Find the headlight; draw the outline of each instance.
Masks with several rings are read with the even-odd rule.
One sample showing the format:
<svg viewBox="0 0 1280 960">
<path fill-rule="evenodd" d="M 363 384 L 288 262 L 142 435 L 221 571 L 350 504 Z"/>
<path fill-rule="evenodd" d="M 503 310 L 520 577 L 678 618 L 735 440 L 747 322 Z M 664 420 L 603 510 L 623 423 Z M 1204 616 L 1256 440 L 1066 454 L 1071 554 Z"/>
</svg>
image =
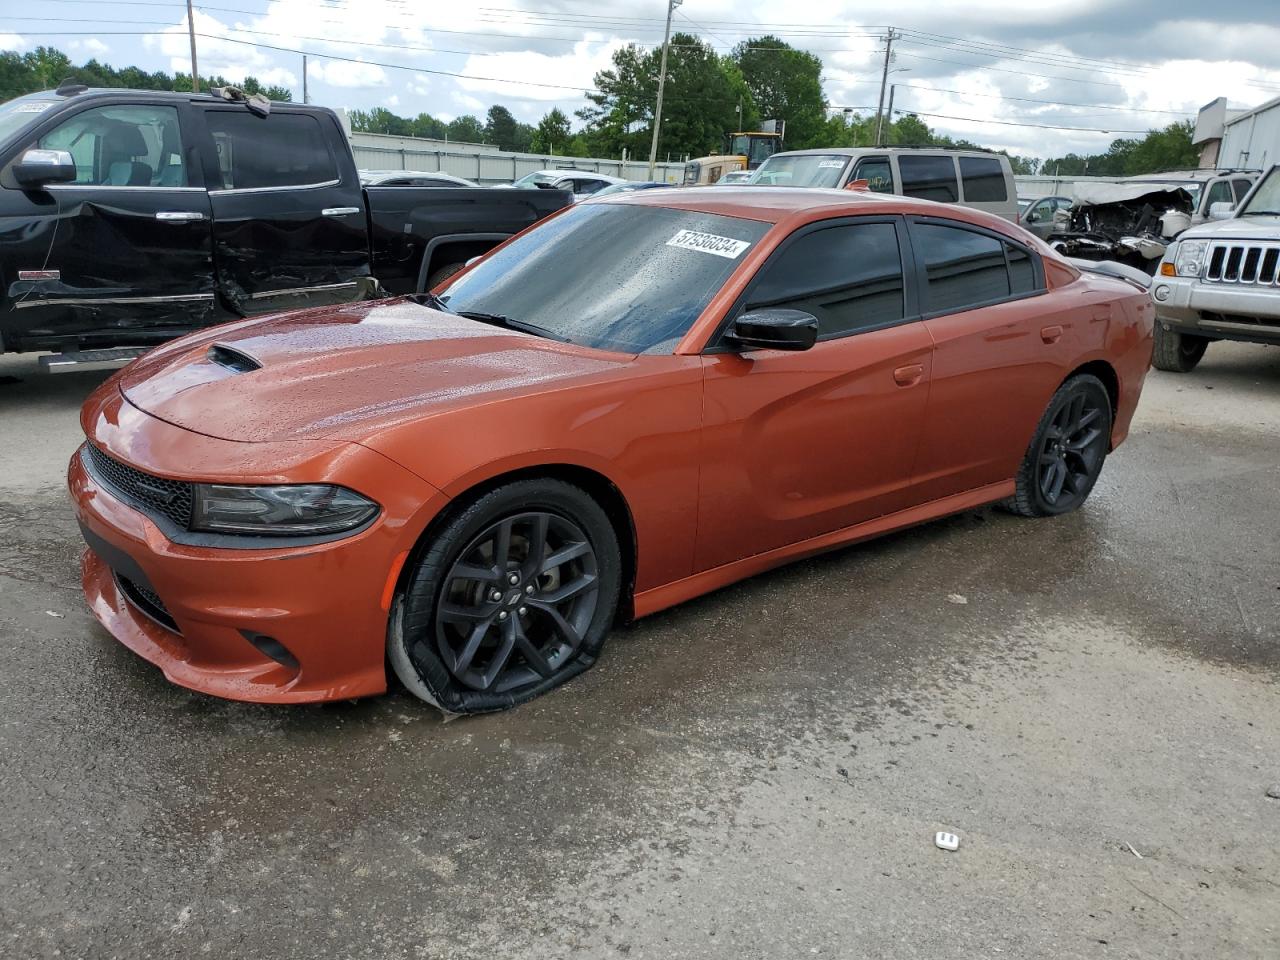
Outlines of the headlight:
<svg viewBox="0 0 1280 960">
<path fill-rule="evenodd" d="M 1208 246 L 1208 241 L 1185 240 L 1178 243 L 1174 261 L 1177 275 L 1185 277 L 1198 277 L 1203 269 L 1204 259 Z"/>
<path fill-rule="evenodd" d="M 277 486 L 239 486 L 197 483 L 194 488 L 192 529 L 201 532 L 285 536 L 309 536 L 330 534 L 354 529 L 374 517 L 379 509 L 377 504 L 355 492 L 342 487 L 322 484 Z"/>
</svg>

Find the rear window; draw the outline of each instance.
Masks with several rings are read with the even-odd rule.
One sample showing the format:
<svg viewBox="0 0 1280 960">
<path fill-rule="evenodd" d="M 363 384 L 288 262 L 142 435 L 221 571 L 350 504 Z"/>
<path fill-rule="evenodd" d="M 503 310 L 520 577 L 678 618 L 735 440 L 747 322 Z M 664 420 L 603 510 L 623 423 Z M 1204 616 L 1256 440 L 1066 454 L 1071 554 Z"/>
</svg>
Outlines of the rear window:
<svg viewBox="0 0 1280 960">
<path fill-rule="evenodd" d="M 923 155 L 901 155 L 898 160 L 903 195 L 917 198 L 942 202 L 957 202 L 959 198 L 954 162 L 951 156 Z"/>
<path fill-rule="evenodd" d="M 923 312 L 931 315 L 961 311 L 1012 297 L 1028 295 L 1042 289 L 1032 256 L 1022 247 L 976 231 L 933 223 L 915 222 L 910 227 L 916 256 L 924 271 Z"/>
<path fill-rule="evenodd" d="M 206 122 L 215 144 L 223 189 L 273 188 L 319 184 L 339 180 L 339 172 L 317 118 L 309 115 L 273 113 L 266 117 L 259 117 L 245 110 L 227 111 L 206 111 Z"/>
<path fill-rule="evenodd" d="M 959 162 L 965 202 L 998 202 L 1007 200 L 1008 196 L 1003 168 L 999 160 L 995 158 L 973 157 L 960 157 Z"/>
</svg>

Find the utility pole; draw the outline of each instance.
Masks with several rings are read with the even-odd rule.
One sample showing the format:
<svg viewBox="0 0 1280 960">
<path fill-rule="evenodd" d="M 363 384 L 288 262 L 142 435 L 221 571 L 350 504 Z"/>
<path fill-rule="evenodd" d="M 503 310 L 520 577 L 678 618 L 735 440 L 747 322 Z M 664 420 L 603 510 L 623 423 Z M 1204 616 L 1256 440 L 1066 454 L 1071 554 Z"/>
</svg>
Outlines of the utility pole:
<svg viewBox="0 0 1280 960">
<path fill-rule="evenodd" d="M 883 112 L 889 67 L 891 56 L 891 48 L 893 40 L 897 38 L 894 28 L 889 27 L 885 40 L 885 52 L 877 115 L 875 146 L 879 147 L 882 143 Z"/>
<path fill-rule="evenodd" d="M 676 8 L 681 5 L 682 0 L 669 0 L 661 59 L 660 72 L 654 118 L 648 169 L 648 180 L 653 180 L 655 170 L 665 84 L 672 17 Z"/>
<path fill-rule="evenodd" d="M 197 64 L 196 37 L 194 23 L 193 0 L 187 0 L 187 9 L 191 58 L 191 66 L 192 88 L 193 93 L 198 93 L 200 85 Z"/>
<path fill-rule="evenodd" d="M 308 59 L 305 53 L 302 56 L 303 65 L 302 70 L 303 104 L 309 104 L 308 82 L 307 75 L 307 67 Z"/>
<path fill-rule="evenodd" d="M 896 88 L 896 84 L 891 84 L 890 88 L 887 113 L 887 121 L 891 127 L 894 121 L 893 119 L 894 107 L 893 107 Z"/>
</svg>

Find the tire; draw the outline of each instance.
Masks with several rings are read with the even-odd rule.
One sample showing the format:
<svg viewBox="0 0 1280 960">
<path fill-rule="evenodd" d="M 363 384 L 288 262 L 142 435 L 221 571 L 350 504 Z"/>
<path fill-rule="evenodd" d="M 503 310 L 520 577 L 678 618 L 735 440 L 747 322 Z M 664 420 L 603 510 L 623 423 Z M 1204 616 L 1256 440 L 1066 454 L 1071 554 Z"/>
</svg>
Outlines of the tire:
<svg viewBox="0 0 1280 960">
<path fill-rule="evenodd" d="M 1013 513 L 1028 517 L 1054 516 L 1070 512 L 1084 503 L 1098 479 L 1109 447 L 1113 415 L 1109 394 L 1100 380 L 1091 375 L 1079 374 L 1068 379 L 1053 395 L 1040 421 L 1017 474 L 1015 495 L 1004 504 Z"/>
<path fill-rule="evenodd" d="M 1156 368 L 1163 371 L 1184 373 L 1189 372 L 1198 364 L 1205 354 L 1209 341 L 1205 337 L 1188 334 L 1165 328 L 1162 323 L 1156 322 L 1154 334 L 1154 348 L 1152 362 Z"/>
<path fill-rule="evenodd" d="M 397 677 L 412 693 L 450 714 L 484 713 L 506 709 L 545 693 L 591 667 L 599 655 L 615 619 L 622 580 L 622 564 L 616 533 L 602 507 L 582 489 L 556 479 L 528 479 L 499 487 L 456 509 L 438 532 L 422 548 L 394 604 L 388 632 L 388 658 Z"/>
<path fill-rule="evenodd" d="M 439 268 L 430 275 L 426 287 L 427 292 L 433 290 L 441 283 L 459 272 L 466 266 L 464 262 L 448 264 Z"/>
</svg>

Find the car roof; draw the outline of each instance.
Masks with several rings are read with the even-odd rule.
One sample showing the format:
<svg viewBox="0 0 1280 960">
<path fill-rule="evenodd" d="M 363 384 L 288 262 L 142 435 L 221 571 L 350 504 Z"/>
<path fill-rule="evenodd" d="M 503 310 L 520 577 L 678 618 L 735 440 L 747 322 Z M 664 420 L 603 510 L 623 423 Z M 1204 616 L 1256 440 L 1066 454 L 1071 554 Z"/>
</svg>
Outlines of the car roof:
<svg viewBox="0 0 1280 960">
<path fill-rule="evenodd" d="M 856 157 L 872 153 L 877 154 L 900 153 L 928 153 L 1003 158 L 1001 154 L 981 150 L 932 147 L 881 146 L 883 147 L 846 147 L 814 148 L 798 150 L 780 151 L 773 154 L 769 158 L 784 156 L 831 155 Z"/>
<path fill-rule="evenodd" d="M 522 175 L 520 179 L 527 176 L 534 175 L 565 176 L 582 176 L 593 177 L 620 183 L 626 181 L 622 178 L 594 171 L 590 171 L 573 168 L 560 168 L 558 169 L 541 169 Z"/>
<path fill-rule="evenodd" d="M 635 191 L 611 195 L 587 203 L 612 203 L 663 207 L 775 223 L 793 219 L 814 220 L 844 215 L 907 214 L 948 218 L 985 226 L 996 226 L 1003 231 L 1010 224 L 1006 220 L 970 208 L 890 194 L 862 190 L 770 187 L 756 185 L 726 186 L 709 185 Z"/>
</svg>

